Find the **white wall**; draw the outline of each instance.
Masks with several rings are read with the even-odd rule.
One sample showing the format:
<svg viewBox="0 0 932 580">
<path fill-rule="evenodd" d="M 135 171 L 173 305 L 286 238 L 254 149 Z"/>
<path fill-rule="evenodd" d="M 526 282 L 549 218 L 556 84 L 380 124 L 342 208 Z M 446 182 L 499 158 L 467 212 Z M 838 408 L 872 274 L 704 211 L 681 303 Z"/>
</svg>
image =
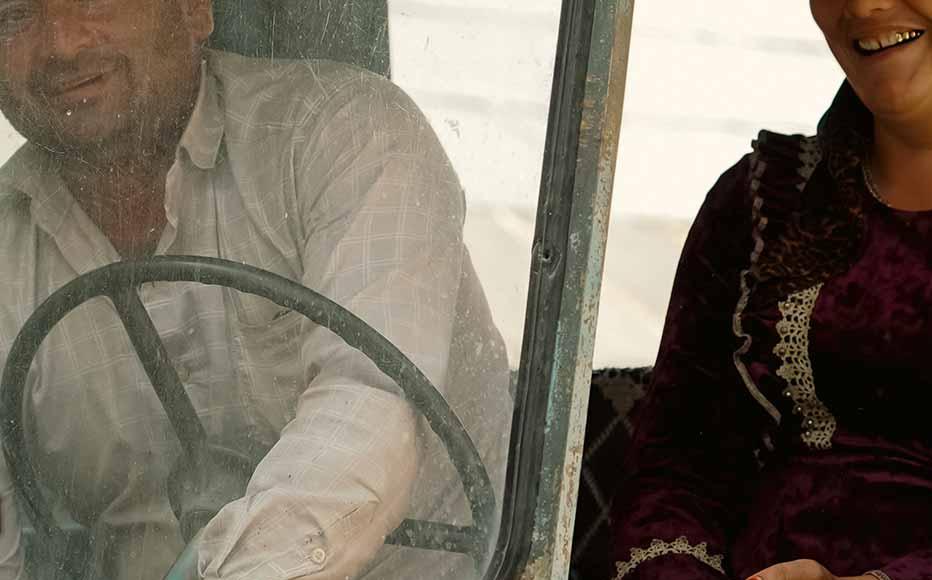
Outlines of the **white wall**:
<svg viewBox="0 0 932 580">
<path fill-rule="evenodd" d="M 808 11 L 808 2 L 719 0 L 714 3 L 694 0 L 637 0 L 616 189 L 616 209 L 623 215 L 638 213 L 692 218 L 704 194 L 722 172 L 750 149 L 750 141 L 761 127 L 784 132 L 814 133 L 816 123 L 843 79 Z"/>
</svg>

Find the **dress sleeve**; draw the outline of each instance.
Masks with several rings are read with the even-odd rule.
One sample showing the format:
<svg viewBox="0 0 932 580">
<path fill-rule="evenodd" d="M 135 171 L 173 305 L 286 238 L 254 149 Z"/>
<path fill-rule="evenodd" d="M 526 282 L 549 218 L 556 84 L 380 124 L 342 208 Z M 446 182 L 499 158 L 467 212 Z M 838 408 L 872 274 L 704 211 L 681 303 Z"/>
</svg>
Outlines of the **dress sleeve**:
<svg viewBox="0 0 932 580">
<path fill-rule="evenodd" d="M 387 81 L 353 83 L 332 96 L 329 105 L 295 136 L 295 182 L 304 230 L 301 282 L 350 310 L 398 347 L 441 389 L 446 382 L 453 323 L 465 255 L 462 237 L 464 202 L 459 182 L 428 122 L 410 99 Z M 416 416 L 397 385 L 362 354 L 325 327 L 314 327 L 307 332 L 300 354 L 308 372 L 308 385 L 297 402 L 296 417 L 283 429 L 280 439 L 259 465 L 242 499 L 228 504 L 206 528 L 200 554 L 200 572 L 207 580 L 339 580 L 358 577 L 408 512 L 421 444 Z"/>
<path fill-rule="evenodd" d="M 756 427 L 767 416 L 747 391 L 733 362 L 739 343 L 734 327 L 738 303 L 742 298 L 742 278 L 754 250 L 749 182 L 752 163 L 748 156 L 722 176 L 708 196 L 690 232 L 678 268 L 651 388 L 643 407 L 621 477 L 623 482 L 616 493 L 612 521 L 618 578 L 685 580 L 729 577 L 727 549 L 747 501 L 747 489 L 757 475 L 754 448 L 760 444 L 760 430 Z"/>
</svg>

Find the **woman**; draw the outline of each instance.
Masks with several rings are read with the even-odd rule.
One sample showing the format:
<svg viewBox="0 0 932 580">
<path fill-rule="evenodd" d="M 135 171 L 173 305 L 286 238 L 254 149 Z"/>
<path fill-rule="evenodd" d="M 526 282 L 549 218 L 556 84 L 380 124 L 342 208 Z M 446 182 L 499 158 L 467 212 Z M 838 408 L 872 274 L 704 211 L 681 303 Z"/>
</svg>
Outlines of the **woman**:
<svg viewBox="0 0 932 580">
<path fill-rule="evenodd" d="M 819 126 L 818 136 L 807 138 L 762 132 L 752 153 L 723 175 L 709 195 L 690 234 L 679 267 L 650 398 L 645 403 L 615 505 L 617 579 L 706 579 L 821 580 L 856 577 L 872 580 L 925 580 L 932 576 L 932 332 L 932 0 L 811 0 L 811 9 L 847 79 Z"/>
</svg>

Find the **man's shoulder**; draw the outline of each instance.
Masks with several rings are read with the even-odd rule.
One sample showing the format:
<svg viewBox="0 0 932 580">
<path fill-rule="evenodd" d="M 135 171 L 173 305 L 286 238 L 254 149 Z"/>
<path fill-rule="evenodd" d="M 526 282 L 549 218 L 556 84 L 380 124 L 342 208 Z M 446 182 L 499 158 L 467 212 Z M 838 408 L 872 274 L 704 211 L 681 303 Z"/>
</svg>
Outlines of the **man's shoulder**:
<svg viewBox="0 0 932 580">
<path fill-rule="evenodd" d="M 48 170 L 46 161 L 36 147 L 29 143 L 24 143 L 0 168 L 0 228 L 8 233 L 17 222 L 22 222 L 29 219 L 30 196 L 28 194 L 28 189 L 38 187 L 44 176 L 43 172 Z"/>
<path fill-rule="evenodd" d="M 322 59 L 300 60 L 278 59 L 274 60 L 250 58 L 230 53 L 211 51 L 209 55 L 209 69 L 218 80 L 228 118 L 248 120 L 251 125 L 297 126 L 306 122 L 311 117 L 323 115 L 329 110 L 358 99 L 388 103 L 410 103 L 410 99 L 399 87 L 383 76 L 353 65 Z"/>
<path fill-rule="evenodd" d="M 21 283 L 27 271 L 32 265 L 27 258 L 34 243 L 37 228 L 32 211 L 32 198 L 26 193 L 30 187 L 38 188 L 42 182 L 42 177 L 34 149 L 28 142 L 0 167 L 0 271 L 5 279 L 0 285 L 0 302 L 9 302 L 9 292 Z M 0 332 L 4 326 L 4 321 L 0 320 Z"/>
</svg>

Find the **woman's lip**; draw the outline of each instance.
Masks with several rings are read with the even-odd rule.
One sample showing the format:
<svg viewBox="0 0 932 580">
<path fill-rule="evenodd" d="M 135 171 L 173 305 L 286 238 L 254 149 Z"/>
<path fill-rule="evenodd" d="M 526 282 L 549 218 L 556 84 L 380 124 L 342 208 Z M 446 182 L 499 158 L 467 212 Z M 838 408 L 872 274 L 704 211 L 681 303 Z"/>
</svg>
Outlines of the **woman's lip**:
<svg viewBox="0 0 932 580">
<path fill-rule="evenodd" d="M 921 33 L 918 37 L 881 49 L 871 52 L 866 51 L 859 46 L 858 41 L 853 41 L 852 46 L 855 53 L 862 57 L 869 58 L 874 58 L 897 52 L 901 49 L 906 48 L 923 40 L 927 36 L 927 31 L 923 30 L 915 30 Z"/>
</svg>

